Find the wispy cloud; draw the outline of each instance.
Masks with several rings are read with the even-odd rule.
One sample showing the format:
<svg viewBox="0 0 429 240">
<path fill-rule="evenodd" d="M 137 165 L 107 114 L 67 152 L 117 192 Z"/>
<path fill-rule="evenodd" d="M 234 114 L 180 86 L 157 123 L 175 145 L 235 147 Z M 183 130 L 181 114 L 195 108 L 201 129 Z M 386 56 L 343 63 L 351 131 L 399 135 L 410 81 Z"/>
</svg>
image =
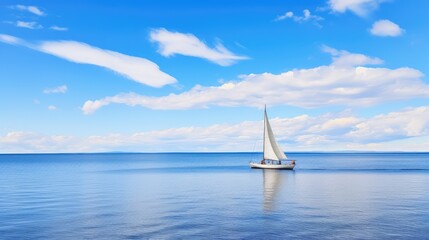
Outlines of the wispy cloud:
<svg viewBox="0 0 429 240">
<path fill-rule="evenodd" d="M 292 11 L 287 12 L 283 15 L 279 16 L 274 20 L 279 21 L 281 21 L 287 19 L 291 19 L 296 22 L 301 23 L 307 22 L 311 22 L 316 25 L 316 26 L 321 27 L 321 24 L 318 22 L 323 20 L 323 18 L 321 17 L 316 15 L 312 15 L 310 11 L 308 9 L 304 9 L 306 10 L 303 10 L 303 16 L 299 16 L 295 15 Z"/>
<path fill-rule="evenodd" d="M 176 54 L 195 57 L 202 58 L 222 66 L 228 66 L 233 64 L 240 60 L 250 59 L 245 56 L 240 56 L 233 53 L 229 50 L 224 47 L 221 43 L 217 43 L 215 47 L 213 48 L 208 47 L 207 45 L 192 34 L 188 34 L 176 32 L 171 32 L 163 28 L 153 29 L 150 33 L 150 40 L 158 44 L 159 46 L 158 52 L 162 55 L 167 57 L 172 56 Z"/>
<path fill-rule="evenodd" d="M 398 145 L 404 142 L 408 145 L 401 144 L 401 150 L 418 151 L 428 151 L 429 141 L 422 141 L 421 138 L 429 139 L 429 105 L 420 107 L 409 108 L 372 117 L 362 117 L 356 116 L 350 112 L 330 113 L 315 116 L 301 115 L 289 118 L 271 118 L 271 124 L 281 145 L 286 149 L 294 149 L 294 151 L 309 150 L 372 150 L 375 145 L 377 150 L 397 150 Z M 262 121 L 246 121 L 235 124 L 216 124 L 204 127 L 196 127 L 192 126 L 134 133 L 130 134 L 119 134 L 97 135 L 82 137 L 58 135 L 52 136 L 28 132 L 10 132 L 0 137 L 0 152 L 67 152 L 128 150 L 136 151 L 254 151 L 255 139 L 260 139 L 263 130 Z M 413 142 L 413 138 L 418 140 Z"/>
<path fill-rule="evenodd" d="M 69 88 L 65 85 L 62 85 L 57 87 L 44 89 L 43 93 L 44 92 L 46 94 L 64 93 L 66 93 L 68 89 Z"/>
<path fill-rule="evenodd" d="M 328 53 L 332 56 L 333 61 L 331 65 L 342 67 L 364 66 L 365 65 L 375 65 L 382 64 L 383 60 L 379 59 L 379 58 L 367 56 L 363 54 L 353 53 L 343 50 L 338 50 L 328 46 L 324 45 L 322 47 L 322 51 Z"/>
<path fill-rule="evenodd" d="M 90 100 L 85 102 L 82 108 L 84 113 L 89 114 L 104 106 L 114 103 L 132 106 L 141 106 L 153 109 L 186 109 L 207 108 L 211 106 L 245 106 L 260 107 L 262 103 L 273 105 L 288 105 L 308 108 L 333 105 L 358 106 L 368 106 L 383 102 L 417 98 L 429 98 L 429 85 L 422 81 L 423 74 L 418 70 L 406 67 L 394 69 L 375 67 L 364 67 L 369 64 L 381 64 L 381 59 L 334 49 L 326 46 L 322 49 L 332 55 L 332 61 L 330 65 L 306 69 L 296 69 L 278 74 L 266 73 L 241 75 L 238 80 L 224 83 L 219 86 L 203 86 L 197 85 L 190 90 L 182 93 L 158 97 L 144 96 L 133 93 L 125 93 L 96 100 Z"/>
<path fill-rule="evenodd" d="M 11 6 L 12 9 L 14 9 L 22 11 L 26 11 L 34 14 L 40 16 L 44 16 L 47 14 L 45 13 L 37 7 L 35 6 L 18 5 L 14 5 L 16 6 Z"/>
<path fill-rule="evenodd" d="M 23 45 L 28 46 L 28 44 L 23 40 L 19 38 L 9 35 L 4 34 L 0 34 L 0 40 L 1 42 L 13 45 Z"/>
<path fill-rule="evenodd" d="M 379 6 L 382 2 L 386 2 L 386 0 L 328 0 L 328 7 L 334 12 L 345 13 L 343 12 L 350 11 L 354 13 L 359 16 L 365 16 L 372 11 L 378 8 Z"/>
<path fill-rule="evenodd" d="M 48 110 L 53 111 L 57 110 L 57 107 L 53 105 L 49 105 L 51 106 L 48 106 Z"/>
<path fill-rule="evenodd" d="M 64 27 L 62 27 L 54 25 L 55 26 L 51 26 L 50 28 L 51 30 L 60 31 L 68 31 L 68 28 Z"/>
<path fill-rule="evenodd" d="M 32 29 L 39 29 L 43 28 L 42 25 L 41 25 L 36 22 L 32 21 L 33 22 L 18 21 L 15 23 L 14 24 L 18 27 Z"/>
<path fill-rule="evenodd" d="M 46 41 L 39 44 L 31 44 L 21 39 L 8 35 L 0 34 L 0 41 L 10 44 L 23 46 L 62 58 L 75 63 L 89 64 L 105 68 L 111 70 L 139 83 L 154 87 L 161 87 L 167 84 L 172 84 L 176 82 L 176 79 L 160 70 L 158 65 L 144 58 L 126 55 L 118 52 L 98 48 L 84 43 L 73 41 Z"/>
<path fill-rule="evenodd" d="M 380 20 L 375 22 L 370 30 L 371 34 L 376 36 L 389 37 L 394 37 L 402 35 L 402 33 L 405 31 L 399 27 L 400 26 L 396 24 L 389 20 L 383 19 L 385 20 Z"/>
</svg>

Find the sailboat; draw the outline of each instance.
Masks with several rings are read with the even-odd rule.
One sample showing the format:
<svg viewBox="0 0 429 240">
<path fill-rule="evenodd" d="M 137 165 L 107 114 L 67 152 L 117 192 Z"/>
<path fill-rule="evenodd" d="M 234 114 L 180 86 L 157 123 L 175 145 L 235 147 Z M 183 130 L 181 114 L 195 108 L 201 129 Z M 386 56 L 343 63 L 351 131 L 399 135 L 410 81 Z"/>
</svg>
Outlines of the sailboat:
<svg viewBox="0 0 429 240">
<path fill-rule="evenodd" d="M 271 169 L 277 169 L 292 170 L 295 166 L 295 160 L 290 160 L 281 149 L 275 138 L 268 119 L 266 108 L 265 105 L 264 114 L 264 132 L 263 139 L 263 158 L 260 163 L 250 162 L 250 168 Z"/>
</svg>

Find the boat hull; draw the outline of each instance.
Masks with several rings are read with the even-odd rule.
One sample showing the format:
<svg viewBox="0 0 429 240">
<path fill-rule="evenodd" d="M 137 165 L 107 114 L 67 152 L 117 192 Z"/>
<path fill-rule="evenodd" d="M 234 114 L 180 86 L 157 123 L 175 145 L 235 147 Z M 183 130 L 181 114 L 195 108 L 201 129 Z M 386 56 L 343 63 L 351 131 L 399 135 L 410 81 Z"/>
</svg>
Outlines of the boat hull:
<svg viewBox="0 0 429 240">
<path fill-rule="evenodd" d="M 295 166 L 295 164 L 262 164 L 258 163 L 250 162 L 250 166 L 251 168 L 266 169 L 270 169 L 287 170 L 293 170 Z"/>
</svg>

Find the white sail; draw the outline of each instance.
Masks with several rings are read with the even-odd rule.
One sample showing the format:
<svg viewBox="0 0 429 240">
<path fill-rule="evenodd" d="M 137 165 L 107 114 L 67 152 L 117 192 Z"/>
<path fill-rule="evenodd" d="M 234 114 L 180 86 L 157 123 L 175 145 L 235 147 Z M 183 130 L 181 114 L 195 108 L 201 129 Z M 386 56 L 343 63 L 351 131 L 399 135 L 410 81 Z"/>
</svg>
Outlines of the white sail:
<svg viewBox="0 0 429 240">
<path fill-rule="evenodd" d="M 264 116 L 264 147 L 263 152 L 264 150 L 264 154 L 263 158 L 265 159 L 276 160 L 287 159 L 287 157 L 283 151 L 280 148 L 273 134 L 267 115 L 266 111 L 265 109 Z"/>
</svg>

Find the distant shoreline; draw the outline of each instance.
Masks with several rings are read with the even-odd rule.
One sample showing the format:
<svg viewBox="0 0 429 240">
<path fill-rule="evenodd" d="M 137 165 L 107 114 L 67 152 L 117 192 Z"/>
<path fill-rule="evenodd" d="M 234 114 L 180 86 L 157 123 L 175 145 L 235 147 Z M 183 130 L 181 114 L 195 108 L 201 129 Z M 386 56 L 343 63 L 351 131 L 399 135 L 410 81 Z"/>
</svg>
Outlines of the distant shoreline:
<svg viewBox="0 0 429 240">
<path fill-rule="evenodd" d="M 78 153 L 70 152 L 71 153 L 65 152 L 63 153 L 59 152 L 57 153 L 0 153 L 0 155 L 92 155 L 115 154 L 262 154 L 262 152 L 76 152 Z M 290 152 L 289 150 L 288 154 L 429 154 L 429 152 L 425 152 L 399 151 L 320 151 Z"/>
</svg>

